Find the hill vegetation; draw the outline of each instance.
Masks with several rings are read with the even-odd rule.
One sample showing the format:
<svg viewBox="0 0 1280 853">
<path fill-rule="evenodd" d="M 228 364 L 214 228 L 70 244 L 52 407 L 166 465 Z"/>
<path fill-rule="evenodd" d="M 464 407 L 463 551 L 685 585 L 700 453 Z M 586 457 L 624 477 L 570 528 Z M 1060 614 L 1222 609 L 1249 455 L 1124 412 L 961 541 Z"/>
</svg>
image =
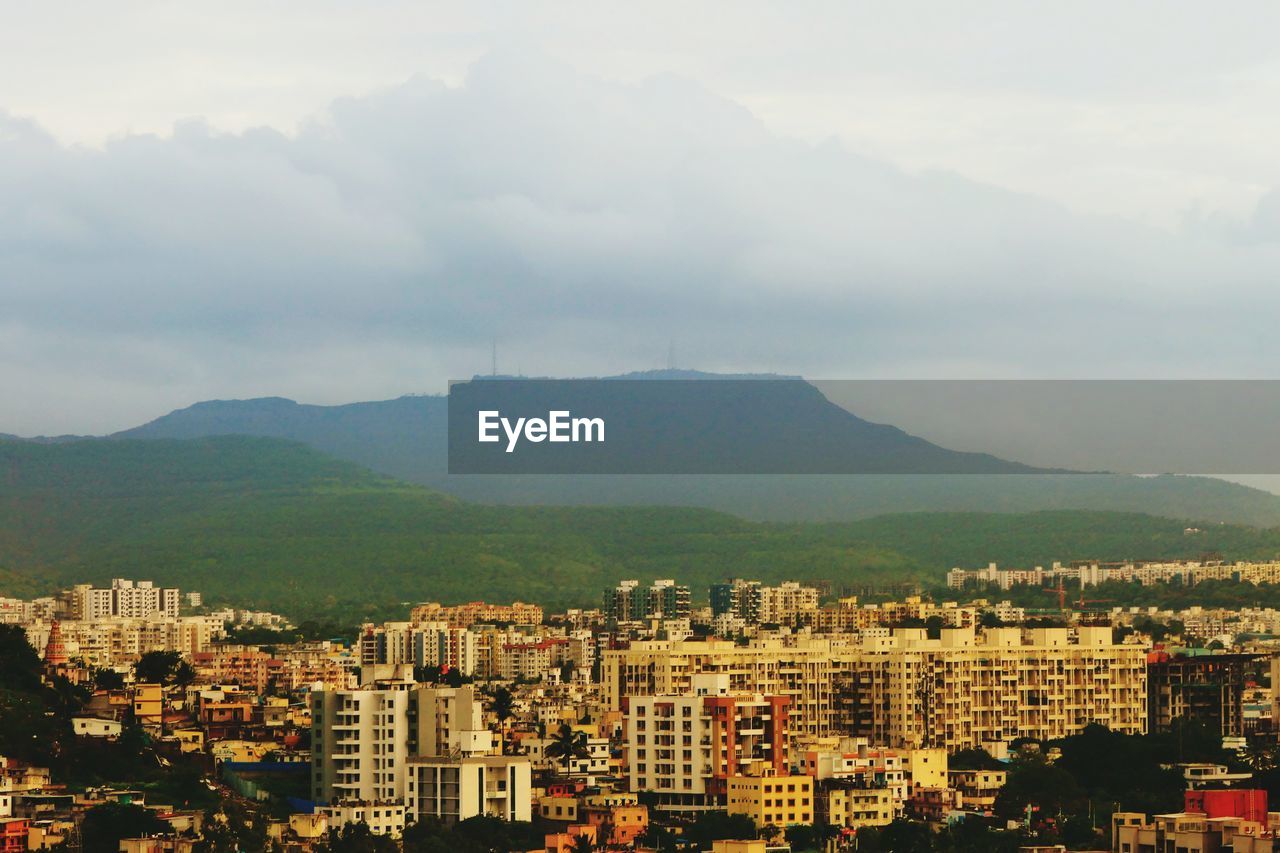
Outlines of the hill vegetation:
<svg viewBox="0 0 1280 853">
<path fill-rule="evenodd" d="M 951 477 L 943 474 L 622 476 L 590 475 L 456 477 L 447 473 L 447 400 L 440 396 L 407 396 L 392 400 L 331 406 L 304 405 L 280 398 L 202 402 L 118 434 L 117 438 L 180 439 L 236 434 L 291 439 L 386 475 L 480 503 L 564 506 L 688 506 L 709 508 L 748 518 L 771 521 L 842 521 L 900 512 L 929 511 L 1023 512 L 1037 510 L 1082 509 L 1148 513 L 1153 515 L 1265 526 L 1280 525 L 1280 496 L 1213 478 L 1181 476 L 1139 477 L 1130 475 L 972 474 Z M 918 441 L 892 428 L 869 424 L 834 406 L 814 389 L 798 394 L 794 383 L 762 382 L 753 410 L 765 413 L 751 420 L 772 436 L 784 436 L 805 425 L 816 425 L 817 435 L 806 433 L 805 444 L 874 453 L 921 452 Z M 741 453 L 760 453 L 760 446 L 747 443 L 736 448 Z M 953 470 L 933 464 L 897 470 Z M 670 426 L 659 419 L 651 431 L 664 433 Z M 928 445 L 925 455 L 950 452 Z M 965 470 L 1001 470 L 998 466 Z M 690 378 L 679 371 L 672 378 Z"/>
<path fill-rule="evenodd" d="M 828 579 L 837 591 L 914 580 L 933 586 L 952 565 L 1047 564 L 1053 560 L 1185 557 L 1216 550 L 1234 558 L 1271 556 L 1280 551 L 1280 531 L 1218 524 L 1187 535 L 1185 522 L 1134 514 L 1071 511 L 1021 514 L 917 513 L 824 524 L 753 522 L 705 509 L 644 507 L 516 507 L 473 504 L 387 478 L 289 441 L 240 436 L 186 440 L 90 440 L 53 444 L 0 441 L 0 594 L 34 595 L 74 582 L 105 582 L 116 576 L 146 578 L 204 592 L 207 600 L 280 610 L 296 617 L 362 618 L 403 612 L 403 604 L 420 600 L 525 599 L 552 606 L 595 605 L 603 588 L 624 577 L 678 577 L 701 597 L 710 583 L 734 575 L 765 579 Z"/>
</svg>

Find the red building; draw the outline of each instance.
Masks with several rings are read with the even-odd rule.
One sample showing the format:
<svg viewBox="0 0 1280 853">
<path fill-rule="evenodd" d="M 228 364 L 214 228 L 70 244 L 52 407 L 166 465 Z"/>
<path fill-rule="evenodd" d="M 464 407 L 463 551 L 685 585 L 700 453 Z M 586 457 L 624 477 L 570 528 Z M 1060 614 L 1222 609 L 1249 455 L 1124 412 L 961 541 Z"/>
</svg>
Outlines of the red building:
<svg viewBox="0 0 1280 853">
<path fill-rule="evenodd" d="M 1250 789 L 1221 789 L 1217 790 L 1189 790 L 1185 792 L 1184 811 L 1191 813 L 1202 813 L 1211 818 L 1237 817 L 1267 826 L 1267 794 L 1266 790 Z"/>
<path fill-rule="evenodd" d="M 25 818 L 0 818 L 0 853 L 16 853 L 27 850 L 27 842 L 29 830 L 29 820 Z"/>
</svg>

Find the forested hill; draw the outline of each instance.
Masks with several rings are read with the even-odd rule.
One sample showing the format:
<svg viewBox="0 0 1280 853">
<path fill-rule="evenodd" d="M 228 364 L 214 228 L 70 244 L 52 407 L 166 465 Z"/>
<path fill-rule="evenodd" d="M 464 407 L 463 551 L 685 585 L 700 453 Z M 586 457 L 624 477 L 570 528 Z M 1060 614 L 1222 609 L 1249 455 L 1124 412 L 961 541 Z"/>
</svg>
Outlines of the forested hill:
<svg viewBox="0 0 1280 853">
<path fill-rule="evenodd" d="M 1271 556 L 1280 550 L 1280 531 L 1203 523 L 1201 533 L 1187 534 L 1185 522 L 1139 515 L 1097 512 L 1043 512 L 1027 514 L 929 513 L 894 515 L 837 524 L 761 523 L 692 508 L 511 507 L 476 505 L 383 477 L 289 441 L 225 437 L 184 441 L 87 441 L 46 444 L 0 441 L 0 594 L 32 595 L 78 581 L 104 582 L 115 576 L 146 578 L 204 592 L 210 600 L 347 620 L 394 613 L 403 603 L 421 600 L 524 599 L 551 605 L 596 604 L 603 588 L 624 577 L 678 577 L 703 598 L 708 584 L 734 574 L 767 580 L 830 579 L 837 588 L 917 579 L 935 585 L 952 565 L 1032 564 L 1077 558 L 1167 558 L 1219 551 L 1231 557 Z"/>
<path fill-rule="evenodd" d="M 391 400 L 331 406 L 308 405 L 281 398 L 208 401 L 175 411 L 115 436 L 126 439 L 189 438 L 236 434 L 291 439 L 396 478 L 477 502 L 522 505 L 644 506 L 649 505 L 704 507 L 765 521 L 840 521 L 899 512 L 926 511 L 1024 512 L 1034 510 L 1097 509 L 1268 526 L 1280 524 L 1280 496 L 1209 477 L 1108 475 L 1082 476 L 1024 473 L 1011 476 L 998 473 L 810 476 L 626 476 L 588 475 L 456 477 L 447 475 L 447 400 L 439 396 L 408 396 Z M 758 382 L 762 397 L 756 404 L 771 435 L 788 435 L 800 425 L 820 425 L 821 441 L 849 450 L 904 452 L 924 460 L 951 453 L 884 425 L 869 424 L 832 405 L 815 388 L 799 394 L 795 382 Z M 1001 460 L 989 460 L 993 465 L 964 470 L 1001 471 Z M 676 372 L 672 378 L 713 375 Z M 951 470 L 931 463 L 918 470 Z M 664 378 L 669 374 L 660 371 L 645 378 Z M 664 431 L 671 425 L 658 422 L 654 429 Z"/>
</svg>

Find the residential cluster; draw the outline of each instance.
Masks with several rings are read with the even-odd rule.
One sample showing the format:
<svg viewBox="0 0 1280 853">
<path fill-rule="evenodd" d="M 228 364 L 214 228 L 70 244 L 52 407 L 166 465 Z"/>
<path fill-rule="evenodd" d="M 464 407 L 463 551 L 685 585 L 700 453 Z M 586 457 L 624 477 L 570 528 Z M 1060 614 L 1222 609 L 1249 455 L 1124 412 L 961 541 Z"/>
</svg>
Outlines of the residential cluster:
<svg viewBox="0 0 1280 853">
<path fill-rule="evenodd" d="M 108 587 L 76 586 L 48 599 L 0 602 L 5 621 L 20 626 L 42 659 L 45 673 L 91 691 L 72 723 L 77 739 L 115 741 L 140 731 L 163 761 L 194 763 L 214 785 L 251 804 L 276 797 L 291 814 L 270 819 L 269 838 L 282 850 L 311 850 L 352 824 L 395 840 L 419 825 L 450 827 L 479 816 L 540 824 L 546 853 L 602 849 L 659 849 L 663 832 L 678 838 L 701 815 L 720 811 L 754 826 L 752 844 L 784 846 L 789 828 L 823 827 L 828 849 L 854 847 L 861 832 L 906 820 L 942 827 L 967 819 L 993 821 L 1012 760 L 1031 743 L 1059 741 L 1098 725 L 1127 736 L 1170 731 L 1194 722 L 1235 750 L 1280 730 L 1280 613 L 1264 609 L 1175 611 L 1118 607 L 1107 611 L 1030 611 L 1002 601 L 934 602 L 918 595 L 883 603 L 826 597 L 818 585 L 731 579 L 710 589 L 703 605 L 676 580 L 625 580 L 604 592 L 601 608 L 549 613 L 528 603 L 418 604 L 402 620 L 363 624 L 347 636 L 245 642 L 243 628 L 290 629 L 283 616 L 235 610 L 205 610 L 198 598 L 146 582 L 117 579 Z M 1172 815 L 1114 814 L 1110 838 L 1115 851 L 1194 849 L 1271 850 L 1280 816 L 1266 810 L 1266 793 L 1224 766 L 1188 764 L 1185 811 Z M 201 836 L 202 812 L 119 788 L 71 790 L 46 769 L 6 759 L 0 789 L 0 849 L 40 849 L 74 838 L 87 811 L 108 800 L 144 804 L 172 830 L 159 839 L 123 839 L 120 850 L 183 850 Z M 154 676 L 159 655 L 170 669 Z"/>
<path fill-rule="evenodd" d="M 1250 562 L 1228 562 L 1220 560 L 1198 561 L 1141 561 L 1107 562 L 1085 561 L 1063 564 L 1055 561 L 1049 569 L 1039 566 L 1029 569 L 1000 569 L 995 562 L 982 569 L 953 568 L 947 574 L 947 587 L 958 590 L 975 587 L 990 587 L 1008 590 L 1017 585 L 1043 586 L 1054 580 L 1084 588 L 1114 581 L 1146 585 L 1173 584 L 1194 585 L 1206 581 L 1233 581 L 1259 585 L 1280 583 L 1280 561 Z"/>
</svg>

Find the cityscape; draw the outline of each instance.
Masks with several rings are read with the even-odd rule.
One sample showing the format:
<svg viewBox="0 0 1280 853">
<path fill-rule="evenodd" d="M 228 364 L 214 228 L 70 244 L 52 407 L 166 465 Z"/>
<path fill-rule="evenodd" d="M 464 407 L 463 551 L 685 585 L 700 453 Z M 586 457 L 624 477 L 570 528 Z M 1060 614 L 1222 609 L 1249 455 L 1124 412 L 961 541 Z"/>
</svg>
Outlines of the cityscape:
<svg viewBox="0 0 1280 853">
<path fill-rule="evenodd" d="M 916 833 L 953 838 L 959 849 L 1213 849 L 1268 850 L 1280 816 L 1266 805 L 1280 782 L 1277 751 L 1280 711 L 1280 609 L 1053 606 L 1064 578 L 1086 593 L 1100 566 L 949 571 L 982 595 L 938 601 L 925 594 L 867 602 L 798 580 L 769 584 L 736 577 L 697 591 L 673 579 L 623 580 L 601 593 L 601 607 L 551 612 L 524 602 L 417 603 L 395 621 L 365 623 L 335 637 L 304 631 L 281 614 L 205 604 L 201 593 L 117 577 L 106 587 L 80 583 L 46 598 L 0 600 L 7 704 L 0 822 L 8 849 L 74 849 L 101 826 L 117 833 L 121 851 L 232 849 L 296 850 L 417 849 L 487 843 L 555 853 L 597 850 L 905 849 Z M 1204 564 L 1150 566 L 1128 582 L 1177 584 Z M 1230 563 L 1234 575 L 1267 584 L 1275 563 Z M 1041 607 L 1018 606 L 998 593 L 1026 587 L 1046 595 Z M 43 715 L 15 716 L 18 689 L 49 709 Z M 109 767 L 130 767 L 135 784 L 112 782 Z M 1142 781 L 1129 791 L 1110 775 Z M 1124 761 L 1110 770 L 1081 763 Z"/>
<path fill-rule="evenodd" d="M 698 0 L 217 0 L 7 2 L 0 28 L 0 853 L 1280 853 L 1280 2 L 1170 0 Z"/>
</svg>

